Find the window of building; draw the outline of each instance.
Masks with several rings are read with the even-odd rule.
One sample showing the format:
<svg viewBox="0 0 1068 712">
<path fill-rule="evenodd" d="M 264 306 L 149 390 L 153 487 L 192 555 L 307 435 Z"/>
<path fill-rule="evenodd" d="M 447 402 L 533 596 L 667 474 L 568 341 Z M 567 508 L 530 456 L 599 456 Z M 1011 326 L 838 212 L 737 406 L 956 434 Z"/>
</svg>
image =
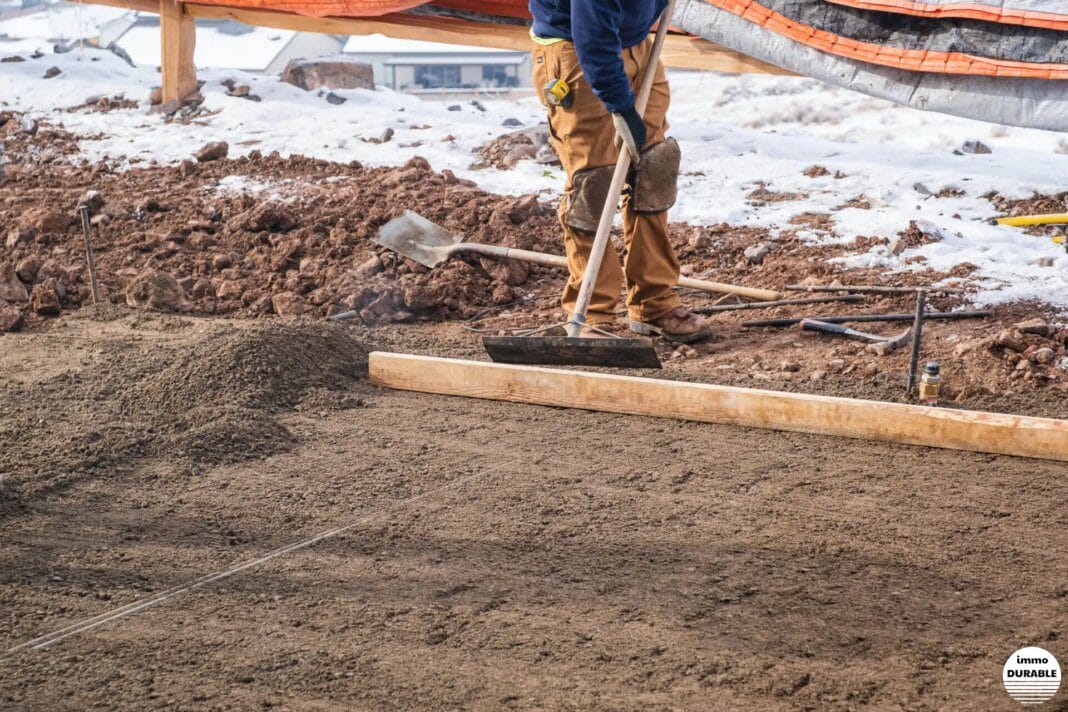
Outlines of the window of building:
<svg viewBox="0 0 1068 712">
<path fill-rule="evenodd" d="M 518 86 L 518 79 L 515 65 L 483 65 L 482 70 L 483 85 L 491 87 L 514 87 Z"/>
<path fill-rule="evenodd" d="M 425 89 L 444 88 L 453 88 L 461 86 L 461 70 L 459 65 L 415 65 L 415 83 Z"/>
</svg>

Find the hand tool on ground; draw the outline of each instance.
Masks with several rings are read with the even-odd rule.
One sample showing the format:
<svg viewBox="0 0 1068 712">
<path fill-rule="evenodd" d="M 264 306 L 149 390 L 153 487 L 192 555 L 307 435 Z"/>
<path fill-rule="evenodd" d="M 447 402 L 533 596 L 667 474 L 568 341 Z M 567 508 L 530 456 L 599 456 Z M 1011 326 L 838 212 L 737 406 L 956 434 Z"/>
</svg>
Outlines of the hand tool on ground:
<svg viewBox="0 0 1068 712">
<path fill-rule="evenodd" d="M 1050 226 L 1054 228 L 1054 233 L 1051 237 L 1052 242 L 1063 246 L 1068 253 L 1068 212 L 1058 214 L 1039 214 L 996 218 L 991 220 L 991 224 L 1021 227 L 1036 226 Z"/>
<path fill-rule="evenodd" d="M 382 226 L 372 241 L 431 269 L 435 268 L 459 253 L 473 254 L 520 261 L 566 269 L 567 262 L 564 256 L 506 247 L 463 241 L 461 237 L 410 210 L 405 210 L 403 214 Z M 782 295 L 772 290 L 753 288 L 684 277 L 679 277 L 678 286 L 703 291 L 722 294 L 732 294 L 751 299 L 763 301 L 779 300 Z"/>
<path fill-rule="evenodd" d="M 787 291 L 800 291 L 813 293 L 820 292 L 844 292 L 890 294 L 911 294 L 921 289 L 925 290 L 930 294 L 953 294 L 963 292 L 963 288 L 955 287 L 904 287 L 888 286 L 854 285 L 813 286 L 796 284 L 783 287 Z"/>
<path fill-rule="evenodd" d="M 837 324 L 824 322 L 805 318 L 800 323 L 802 330 L 819 332 L 844 336 L 870 342 L 866 349 L 879 355 L 884 356 L 907 344 L 912 333 L 912 329 L 907 329 L 897 336 L 887 337 L 857 330 Z"/>
<path fill-rule="evenodd" d="M 574 309 L 567 322 L 534 330 L 518 336 L 484 336 L 482 342 L 492 360 L 506 363 L 607 366 L 645 368 L 659 368 L 661 364 L 651 341 L 643 338 L 626 338 L 586 325 L 586 316 L 601 263 L 609 243 L 610 234 L 631 163 L 628 151 L 620 150 Z M 660 53 L 675 6 L 675 0 L 669 0 L 660 18 L 653 45 L 636 96 L 635 108 L 639 115 L 644 115 L 656 72 Z M 561 325 L 567 334 L 563 337 L 541 335 Z M 598 336 L 582 336 L 584 329 L 596 331 Z"/>
<path fill-rule="evenodd" d="M 915 320 L 915 314 L 909 313 L 893 313 L 889 314 L 869 314 L 822 316 L 809 317 L 827 323 L 894 322 Z M 992 311 L 928 312 L 924 314 L 924 320 L 946 320 L 984 318 L 992 316 Z M 803 318 L 776 318 L 753 320 L 742 322 L 742 326 L 749 327 L 789 327 L 801 322 Z"/>
<path fill-rule="evenodd" d="M 728 311 L 772 308 L 786 306 L 807 305 L 811 304 L 837 302 L 862 302 L 865 298 L 861 295 L 840 295 L 832 296 L 787 300 L 733 304 L 718 304 L 710 306 L 693 308 L 692 311 L 699 314 L 710 314 Z"/>
<path fill-rule="evenodd" d="M 916 296 L 916 305 L 914 317 L 912 347 L 907 382 L 906 394 L 910 396 L 915 386 L 919 360 L 923 324 L 925 317 L 925 310 L 927 293 L 923 290 L 918 290 Z"/>
<path fill-rule="evenodd" d="M 94 305 L 100 302 L 100 295 L 91 238 L 89 208 L 84 204 L 79 207 L 80 216 L 83 232 L 83 236 L 87 268 L 89 273 L 92 300 Z"/>
</svg>

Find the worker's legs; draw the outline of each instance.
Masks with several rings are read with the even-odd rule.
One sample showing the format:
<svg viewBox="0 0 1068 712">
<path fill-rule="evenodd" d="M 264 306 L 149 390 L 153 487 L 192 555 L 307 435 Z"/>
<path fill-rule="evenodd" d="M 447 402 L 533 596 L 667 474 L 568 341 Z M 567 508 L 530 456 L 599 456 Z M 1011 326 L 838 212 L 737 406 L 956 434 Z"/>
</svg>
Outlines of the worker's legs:
<svg viewBox="0 0 1068 712">
<path fill-rule="evenodd" d="M 603 103 L 594 96 L 582 73 L 572 43 L 560 42 L 535 48 L 533 59 L 533 82 L 538 93 L 553 78 L 563 79 L 570 87 L 573 103 L 567 107 L 548 107 L 550 140 L 568 175 L 559 211 L 569 272 L 561 304 L 568 315 L 573 312 L 617 155 L 614 143 L 614 128 Z M 587 323 L 604 323 L 614 319 L 623 281 L 623 273 L 615 250 L 607 249 L 604 255 L 587 314 Z"/>
<path fill-rule="evenodd" d="M 582 74 L 572 43 L 561 42 L 535 48 L 533 59 L 533 80 L 538 93 L 553 77 L 565 80 L 571 89 L 574 102 L 568 107 L 549 107 L 550 139 L 560 158 L 568 177 L 559 211 L 570 273 L 562 299 L 564 309 L 570 314 L 574 307 L 618 155 L 613 124 L 603 104 L 593 93 Z M 677 306 L 680 302 L 672 289 L 678 278 L 678 263 L 666 238 L 666 212 L 639 212 L 626 199 L 624 212 L 628 297 L 632 318 L 651 319 Z M 624 276 L 614 250 L 607 250 L 599 272 L 587 317 L 590 324 L 613 320 Z M 663 140 L 669 88 L 660 66 L 646 117 L 650 145 Z M 651 41 L 624 51 L 625 66 L 636 90 L 651 47 Z"/>
<path fill-rule="evenodd" d="M 673 201 L 678 159 L 677 145 L 664 139 L 668 126 L 666 115 L 670 99 L 670 92 L 663 65 L 658 63 L 653 86 L 643 118 L 647 129 L 646 148 L 638 171 L 641 175 L 632 174 L 631 187 L 624 196 L 623 215 L 625 245 L 624 268 L 627 284 L 627 299 L 629 318 L 640 321 L 651 321 L 682 304 L 674 289 L 679 277 L 680 264 L 668 240 L 667 225 L 667 209 Z M 624 64 L 634 90 L 638 94 L 642 71 L 650 57 L 653 43 L 651 39 L 623 51 Z"/>
</svg>

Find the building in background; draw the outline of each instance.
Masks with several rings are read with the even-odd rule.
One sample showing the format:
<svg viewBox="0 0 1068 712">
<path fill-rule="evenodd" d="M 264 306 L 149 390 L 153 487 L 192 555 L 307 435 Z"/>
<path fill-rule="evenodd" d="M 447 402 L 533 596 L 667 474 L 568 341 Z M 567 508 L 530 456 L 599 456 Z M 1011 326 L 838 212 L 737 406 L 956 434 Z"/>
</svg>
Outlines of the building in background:
<svg viewBox="0 0 1068 712">
<path fill-rule="evenodd" d="M 376 83 L 396 90 L 417 93 L 450 90 L 507 90 L 530 86 L 530 54 L 523 52 L 391 38 L 379 34 L 349 37 L 344 47 L 345 56 L 370 64 L 374 71 Z"/>
</svg>

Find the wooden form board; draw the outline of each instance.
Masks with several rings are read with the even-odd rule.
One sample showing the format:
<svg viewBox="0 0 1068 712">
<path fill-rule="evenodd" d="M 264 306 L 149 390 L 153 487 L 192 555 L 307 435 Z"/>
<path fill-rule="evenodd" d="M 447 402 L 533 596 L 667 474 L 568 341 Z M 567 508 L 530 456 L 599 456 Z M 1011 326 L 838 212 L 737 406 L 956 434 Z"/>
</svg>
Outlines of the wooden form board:
<svg viewBox="0 0 1068 712">
<path fill-rule="evenodd" d="M 1068 421 L 949 409 L 615 375 L 380 352 L 370 354 L 370 375 L 373 383 L 397 389 L 563 407 L 887 441 L 898 443 L 1068 461 Z"/>
</svg>

